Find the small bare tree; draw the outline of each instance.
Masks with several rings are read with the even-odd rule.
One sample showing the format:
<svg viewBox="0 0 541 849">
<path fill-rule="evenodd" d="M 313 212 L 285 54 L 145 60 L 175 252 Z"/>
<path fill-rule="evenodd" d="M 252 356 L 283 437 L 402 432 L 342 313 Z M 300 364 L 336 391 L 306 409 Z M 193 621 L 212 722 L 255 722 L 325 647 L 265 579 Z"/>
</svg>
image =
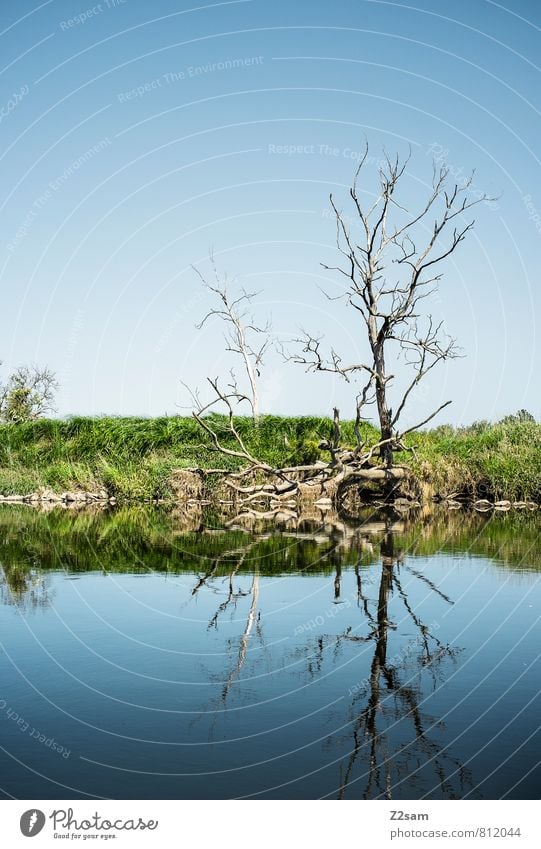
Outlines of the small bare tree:
<svg viewBox="0 0 541 849">
<path fill-rule="evenodd" d="M 491 199 L 471 193 L 472 177 L 461 184 L 450 184 L 449 168 L 433 166 L 432 185 L 427 199 L 418 210 L 411 212 L 397 199 L 397 189 L 410 159 L 389 158 L 386 154 L 379 168 L 378 190 L 374 201 L 366 208 L 361 201 L 360 179 L 368 162 L 367 145 L 349 190 L 355 228 L 330 195 L 330 203 L 336 219 L 336 242 L 344 262 L 336 266 L 322 265 L 325 269 L 335 271 L 345 279 L 344 292 L 335 299 L 327 293 L 329 300 L 343 299 L 356 313 L 361 323 L 359 339 L 368 342 L 369 357 L 361 362 L 346 363 L 335 349 L 326 354 L 322 349 L 322 338 L 305 331 L 297 342 L 300 346 L 291 358 L 308 370 L 334 373 L 348 382 L 356 382 L 356 432 L 359 452 L 363 447 L 360 432 L 360 424 L 367 406 L 376 404 L 381 436 L 378 448 L 381 459 L 387 467 L 392 466 L 394 450 L 404 450 L 403 436 L 427 423 L 452 401 L 447 401 L 415 425 L 400 430 L 399 421 L 412 392 L 435 365 L 459 355 L 455 341 L 444 333 L 443 324 L 421 310 L 421 302 L 435 292 L 442 276 L 441 265 L 456 249 L 475 224 L 464 216 L 474 205 Z M 394 376 L 388 370 L 388 362 L 402 354 L 413 373 L 392 408 L 389 389 Z"/>
<path fill-rule="evenodd" d="M 226 350 L 241 359 L 241 366 L 248 384 L 247 393 L 239 391 L 236 373 L 234 367 L 230 371 L 231 381 L 228 387 L 230 397 L 237 393 L 239 401 L 244 400 L 249 403 L 254 422 L 258 421 L 260 413 L 259 383 L 260 371 L 264 356 L 271 344 L 270 323 L 262 325 L 258 324 L 252 312 L 252 303 L 258 292 L 248 292 L 242 288 L 235 293 L 231 291 L 236 281 L 230 281 L 227 275 L 218 272 L 212 253 L 210 259 L 214 281 L 209 282 L 196 266 L 193 267 L 205 287 L 213 296 L 216 305 L 211 307 L 197 327 L 200 330 L 206 322 L 214 318 L 221 320 L 225 326 L 225 336 Z M 222 400 L 217 395 L 216 400 Z"/>
<path fill-rule="evenodd" d="M 11 423 L 18 423 L 35 420 L 49 413 L 54 412 L 54 399 L 59 386 L 55 374 L 49 368 L 33 365 L 18 367 L 8 379 L 7 383 L 0 387 L 0 420 Z"/>
</svg>

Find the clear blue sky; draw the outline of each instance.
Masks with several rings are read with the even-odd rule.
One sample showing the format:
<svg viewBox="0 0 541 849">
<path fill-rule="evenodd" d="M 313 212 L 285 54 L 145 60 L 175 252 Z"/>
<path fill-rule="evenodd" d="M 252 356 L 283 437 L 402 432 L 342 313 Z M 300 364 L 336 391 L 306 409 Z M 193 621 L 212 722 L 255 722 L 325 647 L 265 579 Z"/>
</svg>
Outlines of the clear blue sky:
<svg viewBox="0 0 541 849">
<path fill-rule="evenodd" d="M 533 0 L 478 0 L 394 2 L 353 0 L 295 2 L 248 0 L 200 5 L 182 0 L 76 2 L 23 0 L 0 7 L 1 246 L 0 253 L 3 376 L 15 365 L 35 361 L 53 367 L 62 383 L 58 413 L 158 414 L 178 411 L 182 380 L 195 385 L 226 367 L 217 325 L 194 329 L 208 305 L 190 265 L 202 261 L 212 246 L 220 266 L 260 293 L 258 304 L 282 339 L 295 334 L 299 325 L 326 332 L 329 341 L 358 356 L 364 344 L 353 317 L 321 297 L 319 286 L 333 277 L 319 263 L 333 258 L 334 226 L 328 214 L 328 192 L 345 193 L 366 137 L 375 155 L 382 147 L 412 153 L 406 191 L 420 199 L 431 176 L 432 153 L 445 157 L 452 172 L 461 175 L 475 167 L 475 189 L 501 195 L 495 207 L 478 207 L 476 231 L 448 265 L 436 310 L 467 355 L 431 376 L 417 405 L 421 412 L 453 397 L 444 419 L 456 423 L 499 416 L 524 406 L 540 418 L 538 317 L 540 307 L 541 205 L 541 5 Z M 335 402 L 344 416 L 352 411 L 348 388 L 329 378 L 311 376 L 273 356 L 263 373 L 263 407 L 269 413 L 326 413 Z M 275 151 L 279 145 L 300 148 L 291 154 Z"/>
</svg>

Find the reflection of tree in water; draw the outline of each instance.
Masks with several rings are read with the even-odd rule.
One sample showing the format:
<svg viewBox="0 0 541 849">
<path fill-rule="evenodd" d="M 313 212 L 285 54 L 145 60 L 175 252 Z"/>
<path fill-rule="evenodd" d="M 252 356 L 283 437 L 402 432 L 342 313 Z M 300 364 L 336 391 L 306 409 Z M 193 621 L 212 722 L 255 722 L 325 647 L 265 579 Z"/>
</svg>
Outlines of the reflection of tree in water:
<svg viewBox="0 0 541 849">
<path fill-rule="evenodd" d="M 260 617 L 257 611 L 259 595 L 259 573 L 254 573 L 252 580 L 250 592 L 251 600 L 250 606 L 244 630 L 239 642 L 238 654 L 225 682 L 222 692 L 222 700 L 225 708 L 228 693 L 234 681 L 238 679 L 245 662 L 250 638 L 255 624 L 257 621 L 256 631 L 261 641 L 262 637 L 260 621 Z"/>
<path fill-rule="evenodd" d="M 220 620 L 230 611 L 234 615 L 237 610 L 238 601 L 249 596 L 250 604 L 242 634 L 238 640 L 230 641 L 235 644 L 233 655 L 233 661 L 224 679 L 220 699 L 223 710 L 227 707 L 227 697 L 232 686 L 239 678 L 246 660 L 250 639 L 254 630 L 262 645 L 264 641 L 261 629 L 260 615 L 258 608 L 260 577 L 258 569 L 254 569 L 249 590 L 235 588 L 235 581 L 239 571 L 262 540 L 257 537 L 236 548 L 227 550 L 214 559 L 207 570 L 197 581 L 191 593 L 192 597 L 197 595 L 203 586 L 217 594 L 223 593 L 223 589 L 214 583 L 220 570 L 229 562 L 230 566 L 227 577 L 222 577 L 220 583 L 227 583 L 225 598 L 218 606 L 207 626 L 208 630 L 218 628 Z M 217 713 L 211 726 L 214 728 Z"/>
<path fill-rule="evenodd" d="M 413 796 L 420 797 L 426 789 L 432 794 L 437 786 L 441 798 L 457 798 L 463 795 L 470 780 L 468 773 L 437 738 L 444 727 L 442 722 L 429 715 L 423 705 L 427 680 L 435 689 L 445 672 L 446 661 L 452 660 L 457 652 L 436 637 L 437 625 L 426 625 L 410 602 L 401 574 L 405 571 L 449 605 L 453 603 L 425 574 L 402 561 L 402 552 L 396 548 L 395 533 L 403 532 L 403 525 L 385 520 L 355 527 L 308 528 L 295 532 L 296 541 L 317 541 L 319 569 L 331 573 L 333 602 L 341 605 L 346 562 L 354 565 L 357 604 L 368 624 L 368 633 L 362 634 L 351 625 L 339 634 L 320 634 L 303 646 L 294 648 L 297 659 L 304 654 L 310 678 L 318 678 L 326 656 L 333 663 L 338 662 L 343 646 L 354 643 L 374 646 L 369 674 L 353 696 L 352 750 L 341 767 L 338 797 L 390 798 L 405 795 L 404 788 Z M 214 706 L 216 711 L 210 731 L 211 735 L 219 713 L 228 707 L 228 700 L 247 660 L 250 642 L 255 636 L 264 651 L 265 645 L 259 611 L 259 565 L 265 573 L 265 557 L 259 546 L 269 539 L 267 535 L 247 536 L 239 545 L 226 550 L 211 560 L 194 585 L 191 595 L 197 595 L 202 588 L 223 597 L 209 621 L 208 629 L 216 629 L 229 613 L 237 618 L 239 601 L 250 604 L 241 617 L 242 633 L 228 641 L 230 652 L 225 671 L 220 676 L 220 695 Z M 394 593 L 416 630 L 416 638 L 392 657 L 388 650 L 389 634 L 397 629 L 389 617 L 389 600 Z M 380 538 L 381 567 L 377 599 L 371 600 L 365 586 L 367 581 L 361 564 L 375 563 L 377 546 L 368 540 L 368 532 Z M 249 588 L 236 581 L 248 568 L 251 574 Z"/>
<path fill-rule="evenodd" d="M 27 564 L 16 563 L 8 566 L 0 565 L 0 603 L 15 606 L 22 610 L 27 610 L 45 607 L 50 604 L 50 593 L 47 578 L 39 569 Z"/>
<path fill-rule="evenodd" d="M 278 561 L 280 566 L 276 571 L 281 574 L 286 562 L 297 572 L 310 571 L 313 567 L 327 571 L 335 570 L 334 585 L 334 599 L 339 604 L 343 565 L 345 560 L 354 558 L 358 569 L 359 551 L 371 561 L 374 555 L 373 546 L 366 539 L 361 529 L 349 527 L 337 519 L 327 518 L 326 523 L 304 520 L 295 531 L 290 533 L 275 529 L 250 535 L 246 534 L 238 546 L 224 551 L 218 556 L 211 559 L 204 572 L 199 576 L 191 593 L 193 598 L 203 588 L 216 594 L 224 594 L 223 583 L 227 582 L 227 590 L 224 598 L 209 621 L 208 628 L 218 628 L 219 622 L 229 611 L 236 615 L 239 600 L 250 596 L 250 603 L 242 635 L 228 641 L 232 655 L 221 692 L 221 706 L 225 709 L 227 698 L 235 682 L 240 681 L 240 674 L 245 664 L 251 637 L 256 637 L 272 668 L 272 659 L 267 650 L 262 629 L 261 614 L 258 610 L 259 596 L 260 570 L 265 574 Z M 252 579 L 250 589 L 235 588 L 235 580 L 241 570 L 251 569 Z M 315 654 L 309 662 L 314 662 L 319 671 L 323 659 L 324 643 L 322 638 Z M 227 576 L 222 575 L 227 568 Z"/>
<path fill-rule="evenodd" d="M 206 563 L 194 581 L 191 598 L 201 592 L 216 594 L 216 606 L 209 616 L 208 629 L 218 628 L 229 615 L 239 620 L 237 635 L 227 641 L 227 659 L 218 676 L 219 690 L 214 706 L 215 719 L 229 707 L 234 697 L 244 698 L 250 694 L 242 676 L 250 662 L 250 648 L 257 648 L 252 661 L 260 668 L 262 662 L 274 667 L 270 649 L 266 649 L 259 610 L 259 575 L 278 575 L 290 570 L 299 573 L 331 574 L 332 600 L 338 605 L 344 601 L 343 586 L 354 570 L 358 608 L 367 627 L 362 635 L 358 623 L 339 634 L 313 634 L 314 639 L 295 645 L 296 658 L 316 679 L 326 659 L 337 663 L 342 650 L 354 644 L 373 647 L 369 671 L 352 700 L 352 736 L 341 768 L 339 795 L 371 798 L 404 795 L 420 796 L 427 789 L 444 797 L 461 796 L 469 775 L 438 741 L 443 725 L 427 714 L 423 701 L 427 683 L 437 684 L 454 653 L 435 636 L 436 627 L 424 624 L 404 587 L 404 571 L 445 603 L 452 602 L 424 573 L 401 561 L 394 534 L 398 534 L 407 547 L 428 545 L 427 540 L 409 537 L 407 522 L 381 523 L 373 516 L 356 524 L 343 522 L 328 513 L 323 519 L 299 520 L 296 527 L 258 529 L 258 533 L 234 529 L 182 537 L 179 544 L 155 522 L 135 546 L 137 528 L 130 513 L 110 518 L 58 514 L 45 520 L 40 514 L 13 514 L 13 529 L 3 537 L 0 573 L 0 600 L 27 610 L 48 605 L 47 569 L 66 568 L 79 571 L 107 564 L 114 571 L 133 571 L 132 550 L 136 549 L 145 568 L 166 564 L 172 572 L 193 570 L 195 556 Z M 389 619 L 388 606 L 392 595 L 415 627 L 416 639 L 398 655 L 387 649 L 395 626 Z M 366 567 L 375 564 L 380 538 L 382 561 L 377 577 L 379 590 L 373 601 L 367 589 Z M 442 549 L 439 536 L 427 553 Z M 127 529 L 130 541 L 130 558 L 126 560 Z M 291 674 L 299 675 L 296 662 L 290 664 Z"/>
<path fill-rule="evenodd" d="M 375 643 L 368 679 L 352 701 L 356 716 L 353 727 L 353 748 L 346 762 L 342 765 L 338 797 L 342 799 L 352 790 L 366 799 L 394 797 L 399 789 L 407 786 L 409 795 L 420 796 L 427 788 L 431 796 L 436 784 L 442 798 L 461 798 L 470 780 L 469 772 L 435 738 L 444 725 L 425 712 L 423 707 L 422 672 L 429 669 L 435 685 L 444 661 L 454 656 L 456 651 L 443 644 L 413 610 L 399 576 L 402 552 L 395 550 L 393 531 L 387 531 L 381 544 L 382 563 L 376 617 L 371 614 L 367 600 L 363 593 L 360 572 L 356 570 L 358 598 L 371 626 L 368 638 Z M 410 646 L 398 656 L 388 658 L 388 633 L 395 627 L 389 619 L 388 608 L 389 597 L 395 589 L 418 633 L 416 641 L 417 651 Z M 446 602 L 452 604 L 451 600 L 419 572 L 410 569 L 411 574 L 424 582 Z M 407 742 L 396 742 L 405 726 L 407 730 Z M 365 703 L 359 712 L 358 703 L 362 698 Z"/>
</svg>

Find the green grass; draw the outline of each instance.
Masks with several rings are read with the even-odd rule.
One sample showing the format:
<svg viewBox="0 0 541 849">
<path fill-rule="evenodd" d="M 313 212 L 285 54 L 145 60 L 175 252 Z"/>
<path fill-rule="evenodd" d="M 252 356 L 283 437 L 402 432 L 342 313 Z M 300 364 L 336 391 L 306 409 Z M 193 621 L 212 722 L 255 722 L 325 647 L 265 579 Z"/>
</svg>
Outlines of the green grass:
<svg viewBox="0 0 541 849">
<path fill-rule="evenodd" d="M 66 421 L 47 420 L 17 425 L 0 425 L 0 494 L 27 494 L 40 488 L 49 488 L 57 491 L 77 489 L 96 490 L 103 487 L 116 497 L 136 499 L 168 496 L 170 471 L 175 468 L 209 467 L 239 468 L 242 463 L 233 458 L 222 457 L 213 450 L 207 436 L 192 418 L 166 417 L 152 419 L 103 417 L 94 419 L 78 417 Z M 320 455 L 317 445 L 321 438 L 328 435 L 330 425 L 327 420 L 314 417 L 284 418 L 265 416 L 256 428 L 250 419 L 238 419 L 237 426 L 250 451 L 275 466 L 300 462 L 310 462 Z M 230 447 L 235 446 L 227 434 L 225 419 L 214 415 L 212 425 L 224 434 L 224 443 Z M 351 426 L 347 424 L 348 437 L 353 438 Z"/>
<path fill-rule="evenodd" d="M 431 482 L 439 491 L 447 493 L 467 487 L 472 494 L 496 500 L 501 499 L 541 501 L 541 425 L 534 422 L 507 421 L 481 427 L 475 426 L 456 429 L 446 426 L 429 431 L 411 435 L 409 443 L 417 446 L 417 459 L 410 464 L 418 476 Z"/>
<path fill-rule="evenodd" d="M 239 468 L 240 461 L 217 454 L 195 421 L 185 417 L 139 418 L 75 418 L 67 420 L 44 420 L 26 424 L 0 425 L 0 494 L 28 494 L 44 487 L 57 491 L 106 489 L 110 494 L 126 499 L 146 499 L 169 496 L 170 471 L 175 468 L 210 467 Z M 446 426 L 409 435 L 407 444 L 416 446 L 416 458 L 409 453 L 396 455 L 397 461 L 409 464 L 419 478 L 430 484 L 440 493 L 448 493 L 468 487 L 472 493 L 494 498 L 541 500 L 541 426 L 534 422 L 511 420 L 492 425 L 480 424 L 458 429 Z M 250 419 L 242 418 L 235 423 L 251 453 L 274 466 L 311 462 L 327 456 L 318 448 L 319 441 L 329 435 L 332 423 L 326 418 L 263 416 L 257 428 Z M 213 416 L 213 425 L 222 432 L 225 446 L 234 447 L 227 435 L 224 418 Z M 352 422 L 343 422 L 344 443 L 355 445 Z M 370 442 L 377 440 L 377 431 L 369 425 L 364 425 L 363 437 Z"/>
</svg>

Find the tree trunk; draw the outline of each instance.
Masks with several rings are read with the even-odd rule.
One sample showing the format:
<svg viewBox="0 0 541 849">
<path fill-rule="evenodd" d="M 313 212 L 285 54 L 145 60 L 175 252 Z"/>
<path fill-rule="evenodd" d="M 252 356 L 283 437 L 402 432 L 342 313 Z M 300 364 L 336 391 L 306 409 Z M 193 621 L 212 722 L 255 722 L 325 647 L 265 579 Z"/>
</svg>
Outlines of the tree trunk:
<svg viewBox="0 0 541 849">
<path fill-rule="evenodd" d="M 386 394 L 386 386 L 385 363 L 383 341 L 378 340 L 373 348 L 376 377 L 375 383 L 377 407 L 380 425 L 381 440 L 392 440 L 391 412 L 388 406 Z M 393 455 L 392 442 L 389 441 L 380 447 L 380 457 L 384 465 L 390 468 L 393 464 Z"/>
<path fill-rule="evenodd" d="M 392 429 L 390 425 L 390 415 L 388 411 L 384 413 L 380 413 L 381 440 L 392 440 Z M 391 468 L 393 465 L 393 453 L 392 442 L 389 441 L 380 447 L 380 457 L 383 463 L 387 468 Z"/>
</svg>

